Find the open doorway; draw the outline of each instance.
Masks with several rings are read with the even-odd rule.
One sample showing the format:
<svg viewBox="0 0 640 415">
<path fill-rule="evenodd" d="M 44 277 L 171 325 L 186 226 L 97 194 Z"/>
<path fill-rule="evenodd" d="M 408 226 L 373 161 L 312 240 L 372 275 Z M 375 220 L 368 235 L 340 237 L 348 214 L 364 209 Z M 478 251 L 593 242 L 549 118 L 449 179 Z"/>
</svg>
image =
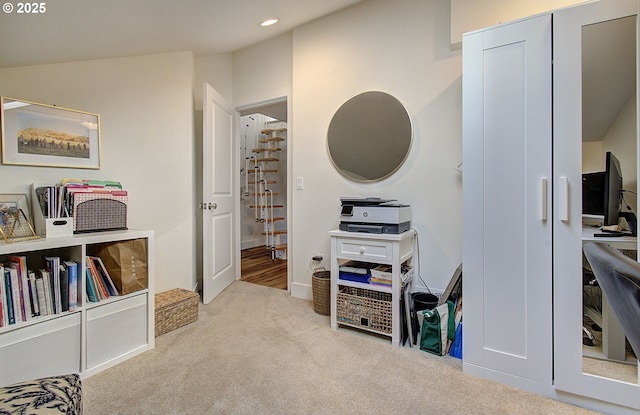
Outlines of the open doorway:
<svg viewBox="0 0 640 415">
<path fill-rule="evenodd" d="M 240 110 L 240 200 L 241 280 L 280 289 L 288 289 L 287 274 L 287 147 L 287 103 L 285 99 L 277 102 Z"/>
</svg>

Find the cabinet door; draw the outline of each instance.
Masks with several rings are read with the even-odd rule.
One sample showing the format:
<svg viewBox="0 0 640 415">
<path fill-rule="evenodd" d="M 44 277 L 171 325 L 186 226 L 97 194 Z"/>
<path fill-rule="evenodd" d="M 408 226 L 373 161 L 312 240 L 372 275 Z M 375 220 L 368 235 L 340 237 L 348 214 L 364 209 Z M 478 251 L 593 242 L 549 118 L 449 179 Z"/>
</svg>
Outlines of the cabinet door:
<svg viewBox="0 0 640 415">
<path fill-rule="evenodd" d="M 559 187 L 555 199 L 568 200 L 568 204 L 556 207 L 560 214 L 554 217 L 554 301 L 555 375 L 556 389 L 634 408 L 640 410 L 640 388 L 636 367 L 599 356 L 595 360 L 591 356 L 598 351 L 599 341 L 592 347 L 582 345 L 583 310 L 581 185 L 583 136 L 588 137 L 594 134 L 585 121 L 589 116 L 589 107 L 595 106 L 600 114 L 613 107 L 608 91 L 600 90 L 595 103 L 588 99 L 591 87 L 605 77 L 607 89 L 615 87 L 609 71 L 601 72 L 596 82 L 585 81 L 589 72 L 588 58 L 598 44 L 599 63 L 612 65 L 615 79 L 620 80 L 619 69 L 633 69 L 632 78 L 637 77 L 637 64 L 617 61 L 611 53 L 628 42 L 633 51 L 632 62 L 636 59 L 638 47 L 637 36 L 638 0 L 618 0 L 595 2 L 554 12 L 554 180 L 564 180 L 563 186 Z M 625 130 L 631 132 L 634 143 L 625 151 L 614 150 L 622 160 L 623 172 L 637 158 L 637 115 L 630 126 L 625 116 L 617 115 L 618 126 L 625 125 Z M 610 128 L 605 141 L 601 141 L 603 149 L 609 149 L 614 140 L 618 141 L 619 129 Z M 625 89 L 636 113 L 637 82 L 632 81 Z M 616 35 L 610 40 L 605 36 L 590 37 L 594 30 L 603 30 Z M 624 174 L 625 188 L 637 181 L 636 176 Z M 630 26 L 630 34 L 620 29 Z M 631 368 L 631 377 L 626 376 Z"/>
<path fill-rule="evenodd" d="M 464 365 L 466 371 L 489 377 L 511 375 L 547 384 L 552 383 L 552 278 L 550 198 L 551 182 L 551 15 L 545 15 L 466 35 L 463 41 L 463 219 Z"/>
<path fill-rule="evenodd" d="M 80 373 L 80 350 L 81 314 L 76 312 L 4 333 L 0 338 L 0 385 L 6 385 L 11 383 L 67 373 Z"/>
<path fill-rule="evenodd" d="M 94 372 L 102 365 L 107 367 L 148 349 L 147 310 L 147 292 L 138 295 L 91 308 L 87 312 L 86 357 L 86 368 L 88 372 Z"/>
</svg>

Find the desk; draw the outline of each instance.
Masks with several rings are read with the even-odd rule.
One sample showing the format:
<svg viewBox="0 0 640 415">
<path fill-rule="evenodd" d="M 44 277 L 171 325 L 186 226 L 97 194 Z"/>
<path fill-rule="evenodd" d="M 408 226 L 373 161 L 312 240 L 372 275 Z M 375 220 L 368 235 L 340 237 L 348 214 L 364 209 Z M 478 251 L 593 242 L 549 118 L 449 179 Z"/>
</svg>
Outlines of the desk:
<svg viewBox="0 0 640 415">
<path fill-rule="evenodd" d="M 624 332 L 617 318 L 610 307 L 604 294 L 602 297 L 602 315 L 592 308 L 583 305 L 584 314 L 590 318 L 602 328 L 602 339 L 603 353 L 606 358 L 612 360 L 625 361 L 626 357 Z M 637 238 L 632 236 L 616 237 L 595 237 L 594 234 L 601 232 L 598 228 L 590 227 L 583 227 L 582 234 L 583 245 L 590 242 L 605 243 L 619 250 L 637 250 Z"/>
<path fill-rule="evenodd" d="M 591 242 L 605 243 L 617 249 L 622 250 L 637 250 L 637 237 L 628 236 L 618 237 L 595 237 L 594 234 L 597 233 L 602 233 L 598 228 L 590 227 L 582 227 L 582 238 L 583 244 Z"/>
</svg>

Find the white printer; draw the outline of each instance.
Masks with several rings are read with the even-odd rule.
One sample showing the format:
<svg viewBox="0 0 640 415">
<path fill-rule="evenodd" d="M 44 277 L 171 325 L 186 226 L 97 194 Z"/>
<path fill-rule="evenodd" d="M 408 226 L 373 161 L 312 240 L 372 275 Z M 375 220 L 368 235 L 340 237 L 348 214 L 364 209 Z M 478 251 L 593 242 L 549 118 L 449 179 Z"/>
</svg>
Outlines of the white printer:
<svg viewBox="0 0 640 415">
<path fill-rule="evenodd" d="M 344 231 L 370 233 L 383 233 L 398 234 L 406 231 L 410 229 L 411 219 L 411 213 L 410 206 L 397 203 L 395 199 L 383 199 L 375 197 L 340 197 L 341 205 L 340 224 L 339 229 Z"/>
</svg>

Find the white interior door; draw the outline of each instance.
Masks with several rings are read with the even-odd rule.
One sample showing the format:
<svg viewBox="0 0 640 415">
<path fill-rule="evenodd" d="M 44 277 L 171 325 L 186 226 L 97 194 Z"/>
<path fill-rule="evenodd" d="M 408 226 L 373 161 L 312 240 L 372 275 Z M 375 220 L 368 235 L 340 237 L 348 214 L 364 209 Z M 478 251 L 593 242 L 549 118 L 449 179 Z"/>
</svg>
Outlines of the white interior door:
<svg viewBox="0 0 640 415">
<path fill-rule="evenodd" d="M 234 111 L 224 98 L 209 85 L 204 83 L 203 124 L 203 202 L 202 206 L 203 224 L 203 303 L 207 304 L 236 279 L 237 260 L 236 251 L 236 210 L 235 203 L 238 199 L 237 188 L 234 183 L 235 159 L 234 132 Z"/>
</svg>

